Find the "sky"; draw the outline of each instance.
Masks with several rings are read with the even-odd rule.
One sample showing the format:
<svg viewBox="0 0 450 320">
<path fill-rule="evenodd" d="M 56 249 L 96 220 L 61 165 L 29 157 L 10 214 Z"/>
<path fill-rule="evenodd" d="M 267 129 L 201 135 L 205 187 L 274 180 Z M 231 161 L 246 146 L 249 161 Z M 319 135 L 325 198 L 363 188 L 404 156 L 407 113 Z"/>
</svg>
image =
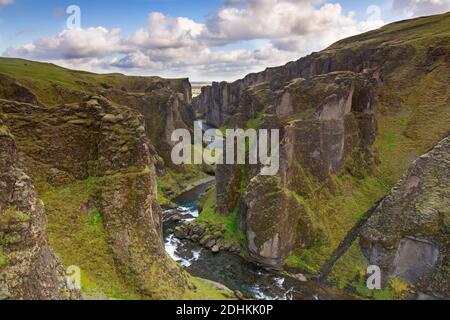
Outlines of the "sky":
<svg viewBox="0 0 450 320">
<path fill-rule="evenodd" d="M 343 38 L 378 28 L 391 22 L 426 15 L 441 13 L 450 11 L 450 0 L 237 0 L 88 0 L 54 1 L 44 0 L 0 0 L 0 55 L 4 57 L 18 57 L 33 60 L 51 62 L 65 67 L 102 73 L 117 72 L 132 75 L 157 75 L 165 77 L 188 77 L 193 81 L 229 81 L 241 78 L 249 73 L 263 70 L 267 67 L 281 65 L 326 47 Z"/>
</svg>

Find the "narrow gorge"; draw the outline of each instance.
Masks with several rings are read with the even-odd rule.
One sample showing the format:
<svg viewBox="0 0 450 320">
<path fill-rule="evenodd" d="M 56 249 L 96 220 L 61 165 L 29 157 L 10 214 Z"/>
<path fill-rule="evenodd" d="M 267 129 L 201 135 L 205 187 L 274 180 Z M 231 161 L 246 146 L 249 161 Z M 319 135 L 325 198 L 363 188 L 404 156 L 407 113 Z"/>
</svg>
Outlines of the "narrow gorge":
<svg viewBox="0 0 450 320">
<path fill-rule="evenodd" d="M 190 80 L 89 73 L 21 59 L 0 58 L 0 299 L 412 299 L 450 299 L 448 278 L 450 197 L 450 13 L 397 22 L 370 32 L 339 41 L 328 48 L 285 65 L 249 75 L 234 82 L 213 82 L 193 98 Z M 280 133 L 280 170 L 276 176 L 261 175 L 261 165 L 175 165 L 171 159 L 173 130 L 185 129 L 193 133 L 195 120 L 202 120 L 206 129 L 278 129 Z M 374 291 L 366 289 L 367 266 L 380 266 L 383 289 Z M 66 269 L 73 265 L 81 269 L 81 289 L 68 285 Z"/>
<path fill-rule="evenodd" d="M 354 226 L 358 226 L 360 241 L 349 241 L 358 238 L 358 233 L 351 236 L 336 258 L 342 256 L 328 273 L 327 282 L 365 296 L 373 294 L 364 288 L 364 272 L 369 264 L 383 265 L 385 291 L 378 294 L 392 297 L 412 294 L 448 297 L 448 282 L 443 274 L 448 273 L 448 204 L 449 192 L 448 177 L 437 182 L 442 190 L 433 189 L 420 209 L 411 204 L 402 208 L 404 201 L 420 201 L 416 193 L 412 199 L 396 192 L 398 203 L 390 214 L 406 216 L 403 220 L 390 218 L 388 214 L 379 217 L 390 198 L 384 200 L 365 227 L 366 213 L 392 189 L 413 161 L 438 144 L 437 148 L 445 148 L 446 140 L 441 141 L 449 134 L 450 41 L 448 31 L 450 15 L 446 14 L 395 23 L 374 31 L 340 41 L 323 51 L 276 68 L 270 68 L 232 83 L 222 82 L 203 88 L 200 96 L 193 100 L 194 109 L 204 116 L 206 122 L 219 128 L 248 128 L 279 129 L 281 133 L 281 167 L 277 177 L 261 176 L 259 166 L 218 165 L 216 171 L 216 192 L 209 195 L 222 215 L 236 216 L 243 236 L 243 250 L 248 259 L 271 268 L 295 268 L 316 277 L 338 249 Z M 422 188 L 427 178 L 422 174 L 414 178 L 414 187 Z M 416 265 L 424 253 L 431 269 Z M 442 152 L 442 168 L 448 170 L 448 154 Z M 412 276 L 404 278 L 396 268 Z M 401 262 L 408 249 L 408 262 Z M 404 230 L 405 223 L 415 225 Z M 441 229 L 431 227 L 440 222 Z M 448 176 L 444 171 L 435 176 Z M 374 220 L 378 225 L 378 229 L 373 228 Z"/>
</svg>

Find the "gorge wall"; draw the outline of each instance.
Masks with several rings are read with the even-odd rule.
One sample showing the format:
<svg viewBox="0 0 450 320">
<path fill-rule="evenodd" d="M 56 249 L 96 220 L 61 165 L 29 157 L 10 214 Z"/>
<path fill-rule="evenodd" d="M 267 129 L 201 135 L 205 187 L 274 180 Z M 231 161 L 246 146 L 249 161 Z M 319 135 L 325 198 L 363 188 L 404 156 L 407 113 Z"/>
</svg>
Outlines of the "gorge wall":
<svg viewBox="0 0 450 320">
<path fill-rule="evenodd" d="M 400 277 L 406 280 L 422 293 L 443 298 L 450 296 L 450 286 L 448 277 L 449 263 L 448 241 L 449 241 L 448 229 L 450 213 L 450 140 L 448 136 L 428 153 L 416 160 L 377 209 L 362 231 L 360 237 L 360 243 L 363 253 L 371 265 L 377 265 L 381 267 L 384 276 L 382 279 L 386 282 L 393 278 Z"/>
<path fill-rule="evenodd" d="M 175 127 L 188 129 L 192 126 L 193 112 L 188 106 L 191 100 L 190 84 L 187 79 L 173 80 L 115 75 L 98 75 L 72 71 L 51 65 L 13 59 L 0 60 L 0 114 L 2 118 L 2 142 L 1 155 L 3 170 L 0 235 L 2 240 L 0 267 L 2 289 L 1 298 L 49 299 L 80 298 L 65 287 L 65 267 L 72 265 L 80 266 L 83 297 L 96 299 L 113 298 L 181 298 L 189 288 L 189 278 L 165 252 L 162 231 L 162 212 L 158 200 L 156 179 L 169 170 L 185 170 L 181 168 L 168 169 L 167 155 L 171 145 L 170 134 Z M 18 69 L 33 73 L 43 69 L 56 75 L 56 79 L 49 80 L 44 73 L 31 80 L 13 72 Z M 35 193 L 31 180 L 37 188 Z M 37 192 L 43 201 L 39 202 Z"/>
<path fill-rule="evenodd" d="M 16 144 L 4 122 L 4 114 L 0 112 L 0 147 L 2 151 L 0 155 L 0 255 L 0 300 L 7 299 L 40 299 L 44 300 L 55 299 L 69 299 L 78 297 L 78 292 L 67 287 L 65 269 L 57 259 L 49 246 L 46 231 L 46 224 L 47 220 L 42 203 L 39 199 L 30 178 L 26 174 L 21 166 Z"/>
<path fill-rule="evenodd" d="M 340 41 L 327 49 L 281 67 L 271 68 L 232 83 L 216 83 L 202 89 L 202 94 L 193 101 L 194 110 L 203 114 L 209 124 L 224 128 L 279 128 L 281 137 L 281 166 L 278 176 L 270 178 L 259 176 L 259 166 L 217 166 L 216 210 L 225 215 L 230 215 L 237 211 L 241 229 L 245 235 L 244 249 L 251 260 L 275 268 L 286 266 L 296 267 L 315 275 L 351 229 L 375 203 L 385 196 L 415 159 L 431 148 L 449 132 L 450 42 L 450 13 L 400 22 L 365 34 Z M 353 268 L 343 268 L 328 280 L 338 283 L 352 282 L 357 269 L 364 265 L 362 254 L 353 248 Z"/>
</svg>

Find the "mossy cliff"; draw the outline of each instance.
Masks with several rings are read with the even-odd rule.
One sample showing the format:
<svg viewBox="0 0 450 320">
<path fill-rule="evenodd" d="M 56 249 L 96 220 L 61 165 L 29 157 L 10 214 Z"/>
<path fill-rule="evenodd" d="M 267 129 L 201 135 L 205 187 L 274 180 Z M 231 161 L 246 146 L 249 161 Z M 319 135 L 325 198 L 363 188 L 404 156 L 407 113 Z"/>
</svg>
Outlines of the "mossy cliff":
<svg viewBox="0 0 450 320">
<path fill-rule="evenodd" d="M 145 133 L 143 117 L 131 108 L 117 105 L 101 97 L 95 96 L 81 103 L 49 108 L 2 100 L 1 105 L 12 134 L 16 137 L 19 149 L 45 203 L 48 198 L 50 204 L 49 217 L 51 241 L 62 258 L 72 256 L 69 263 L 85 267 L 86 277 L 89 282 L 104 281 L 103 277 L 109 276 L 104 270 L 110 270 L 122 280 L 118 287 L 110 289 L 120 291 L 122 283 L 139 293 L 153 298 L 176 297 L 182 294 L 186 285 L 186 280 L 177 266 L 166 255 L 163 244 L 161 214 L 156 197 L 156 177 L 155 160 L 151 153 L 152 147 Z M 92 243 L 102 250 L 102 259 L 96 258 L 98 264 L 84 261 L 86 254 L 82 251 Z M 99 254 L 91 251 L 92 258 Z M 71 195 L 70 190 L 77 192 Z"/>
<path fill-rule="evenodd" d="M 192 169 L 169 167 L 165 158 L 170 147 L 167 133 L 175 126 L 189 128 L 190 113 L 190 85 L 187 79 L 167 80 L 155 77 L 128 77 L 116 74 L 102 75 L 73 71 L 52 65 L 22 60 L 0 58 L 0 107 L 3 121 L 2 131 L 14 137 L 24 170 L 29 174 L 43 203 L 38 208 L 41 212 L 45 206 L 47 215 L 49 244 L 65 267 L 75 265 L 81 268 L 82 297 L 90 299 L 167 299 L 208 296 L 225 297 L 219 290 L 213 294 L 214 287 L 186 274 L 165 252 L 162 234 L 162 215 L 157 193 L 157 176 L 191 174 Z M 45 290 L 37 288 L 22 295 L 32 299 L 44 298 Z M 9 246 L 2 254 L 0 261 L 2 266 L 10 261 Z M 35 244 L 46 251 L 49 247 L 43 240 Z M 10 149 L 1 148 L 1 156 L 9 157 Z M 44 230 L 46 223 L 42 212 L 40 226 Z M 6 279 L 8 287 L 14 285 L 13 279 Z M 56 293 L 48 298 L 62 298 Z M 57 291 L 56 286 L 47 289 Z M 180 188 L 175 181 L 174 188 Z M 21 296 L 12 294 L 12 298 Z"/>
<path fill-rule="evenodd" d="M 399 277 L 406 281 L 416 291 L 441 297 L 450 297 L 450 285 L 448 277 L 449 269 L 449 254 L 450 188 L 450 138 L 447 137 L 428 153 L 416 160 L 379 206 L 361 232 L 360 241 L 362 251 L 370 263 L 381 267 L 385 276 L 384 281 L 394 278 Z"/>
<path fill-rule="evenodd" d="M 38 197 L 30 178 L 24 171 L 20 164 L 20 160 L 17 146 L 4 121 L 4 114 L 0 112 L 0 169 L 0 300 L 7 299 L 73 299 L 79 296 L 78 292 L 67 287 L 65 269 L 55 256 L 48 242 L 46 227 L 47 220 L 42 202 Z"/>
<path fill-rule="evenodd" d="M 259 262 L 270 261 L 269 265 L 295 267 L 317 275 L 350 231 L 378 201 L 388 194 L 414 160 L 435 146 L 450 130 L 449 97 L 448 93 L 450 74 L 450 13 L 393 23 L 371 32 L 340 41 L 327 49 L 281 67 L 271 68 L 232 83 L 216 83 L 204 89 L 199 97 L 195 98 L 193 104 L 197 112 L 202 112 L 213 125 L 233 127 L 239 126 L 280 129 L 281 143 L 281 166 L 278 178 L 268 181 L 259 176 L 259 167 L 217 166 L 217 210 L 226 216 L 238 207 L 242 230 L 246 237 L 245 251 L 257 244 L 249 258 Z M 352 275 L 365 268 L 367 261 L 357 246 L 352 246 L 347 255 L 351 256 L 346 268 L 337 269 L 329 280 L 335 283 L 346 283 L 349 268 Z M 298 202 L 287 210 L 271 205 L 279 194 L 278 190 Z M 247 205 L 253 199 L 245 194 L 254 194 L 254 209 Z M 286 216 L 295 227 L 285 222 Z M 274 241 L 282 238 L 286 241 Z"/>
<path fill-rule="evenodd" d="M 449 138 L 447 137 L 429 152 L 415 161 L 387 196 L 375 207 L 368 220 L 359 231 L 351 245 L 335 263 L 327 278 L 342 287 L 352 287 L 365 296 L 370 296 L 374 293 L 364 289 L 365 269 L 368 265 L 378 265 L 382 271 L 382 281 L 385 287 L 381 295 L 374 297 L 383 298 L 409 298 L 414 297 L 427 298 L 432 297 L 449 298 L 448 270 L 448 250 L 449 236 L 448 232 L 449 204 Z M 403 284 L 400 288 L 394 284 Z"/>
<path fill-rule="evenodd" d="M 162 199 L 165 204 L 164 196 L 171 197 L 184 188 L 180 184 L 182 180 L 188 180 L 194 177 L 204 176 L 203 167 L 173 166 L 170 157 L 170 153 L 173 143 L 170 138 L 174 129 L 183 128 L 192 130 L 195 115 L 190 105 L 192 99 L 191 86 L 188 79 L 165 79 L 158 77 L 131 77 L 120 74 L 97 74 L 66 69 L 52 64 L 29 61 L 20 59 L 0 58 L 0 98 L 15 101 L 50 107 L 62 104 L 79 103 L 94 95 L 101 96 L 119 105 L 124 105 L 140 112 L 146 121 L 143 127 L 155 150 L 157 174 L 166 182 Z"/>
</svg>

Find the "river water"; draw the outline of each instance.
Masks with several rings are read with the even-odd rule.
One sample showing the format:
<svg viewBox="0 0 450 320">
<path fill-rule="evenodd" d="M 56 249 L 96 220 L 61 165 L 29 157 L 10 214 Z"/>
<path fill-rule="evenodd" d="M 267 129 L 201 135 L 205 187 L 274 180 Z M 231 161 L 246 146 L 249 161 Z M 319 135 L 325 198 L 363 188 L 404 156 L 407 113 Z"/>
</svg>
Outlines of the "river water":
<svg viewBox="0 0 450 320">
<path fill-rule="evenodd" d="M 215 254 L 188 240 L 180 240 L 168 231 L 174 229 L 178 224 L 195 219 L 199 215 L 197 204 L 200 195 L 206 191 L 213 182 L 200 186 L 176 198 L 174 202 L 179 206 L 176 211 L 184 217 L 180 222 L 168 222 L 164 224 L 165 247 L 168 254 L 192 275 L 214 281 L 222 284 L 233 290 L 237 290 L 243 293 L 248 298 L 264 300 L 318 300 L 341 299 L 343 295 L 334 291 L 320 286 L 314 282 L 303 282 L 283 274 L 267 270 L 247 261 L 239 255 L 223 252 Z M 169 209 L 166 214 L 170 213 Z"/>
</svg>

